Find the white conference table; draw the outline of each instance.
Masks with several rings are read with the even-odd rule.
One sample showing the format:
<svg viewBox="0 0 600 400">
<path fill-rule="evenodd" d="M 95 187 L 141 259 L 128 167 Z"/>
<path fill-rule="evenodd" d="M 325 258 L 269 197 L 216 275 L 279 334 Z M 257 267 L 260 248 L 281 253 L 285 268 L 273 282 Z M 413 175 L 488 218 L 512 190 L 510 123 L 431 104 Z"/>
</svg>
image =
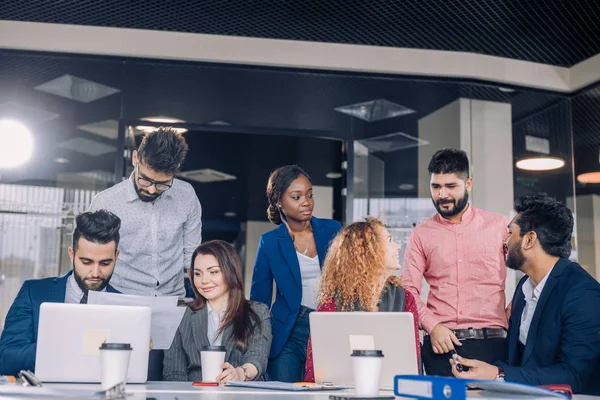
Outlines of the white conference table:
<svg viewBox="0 0 600 400">
<path fill-rule="evenodd" d="M 145 384 L 127 384 L 127 400 L 220 400 L 237 400 L 245 399 L 250 400 L 269 399 L 300 400 L 328 400 L 330 395 L 353 395 L 353 390 L 315 391 L 294 392 L 228 387 L 194 387 L 190 382 L 149 382 Z M 62 391 L 68 399 L 70 391 L 92 393 L 100 390 L 100 384 L 44 384 L 44 388 Z M 469 398 L 497 400 L 503 398 L 498 396 L 488 397 L 478 392 L 469 392 Z M 576 395 L 574 400 L 583 400 L 600 399 L 599 397 Z M 4 400 L 23 399 L 23 396 L 15 397 L 4 396 L 0 395 L 0 399 Z M 380 395 L 392 395 L 392 392 L 381 392 Z M 522 397 L 526 399 L 533 399 L 530 397 Z"/>
</svg>

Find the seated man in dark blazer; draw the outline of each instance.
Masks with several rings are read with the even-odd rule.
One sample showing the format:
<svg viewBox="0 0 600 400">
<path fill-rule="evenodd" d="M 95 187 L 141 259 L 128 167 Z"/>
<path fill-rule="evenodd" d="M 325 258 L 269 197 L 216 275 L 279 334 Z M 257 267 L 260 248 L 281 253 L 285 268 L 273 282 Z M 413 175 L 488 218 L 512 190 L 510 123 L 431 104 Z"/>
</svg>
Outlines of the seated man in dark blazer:
<svg viewBox="0 0 600 400">
<path fill-rule="evenodd" d="M 100 291 L 117 292 L 109 283 L 118 255 L 119 232 L 121 221 L 116 215 L 104 210 L 99 210 L 94 212 L 85 212 L 76 217 L 76 226 L 73 233 L 73 244 L 68 250 L 74 268 L 64 276 L 29 280 L 25 281 L 8 313 L 0 341 L 0 375 L 15 375 L 21 370 L 34 370 L 40 305 L 45 302 L 66 303 L 87 303 L 88 291 Z"/>
<path fill-rule="evenodd" d="M 600 391 L 600 284 L 578 264 L 569 260 L 574 222 L 572 213 L 566 206 L 547 196 L 538 195 L 522 197 L 514 207 L 518 213 L 509 224 L 509 236 L 506 242 L 507 257 L 506 262 L 509 268 L 526 273 L 519 283 L 514 294 L 506 347 L 501 359 L 492 365 L 479 361 L 458 357 L 458 361 L 470 369 L 466 372 L 457 372 L 455 362 L 451 360 L 454 375 L 461 378 L 494 379 L 535 385 L 566 384 L 570 385 L 574 393 L 592 394 Z"/>
</svg>

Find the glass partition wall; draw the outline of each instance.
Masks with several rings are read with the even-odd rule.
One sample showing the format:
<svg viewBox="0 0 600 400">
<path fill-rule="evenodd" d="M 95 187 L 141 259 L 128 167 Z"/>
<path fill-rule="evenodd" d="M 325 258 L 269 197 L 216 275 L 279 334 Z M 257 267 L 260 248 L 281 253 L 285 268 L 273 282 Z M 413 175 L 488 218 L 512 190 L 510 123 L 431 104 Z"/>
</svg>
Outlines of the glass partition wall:
<svg viewBox="0 0 600 400">
<path fill-rule="evenodd" d="M 428 161 L 439 147 L 461 147 L 470 155 L 474 189 L 470 200 L 477 206 L 511 217 L 513 200 L 526 193 L 545 192 L 567 203 L 576 214 L 577 227 L 573 254 L 595 277 L 600 266 L 598 215 L 600 141 L 598 87 L 571 96 L 481 83 L 400 78 L 391 76 L 356 76 L 339 74 L 156 61 L 7 52 L 0 52 L 0 120 L 20 123 L 9 127 L 10 136 L 0 134 L 0 147 L 9 149 L 11 165 L 0 163 L 0 325 L 24 279 L 63 274 L 72 267 L 67 254 L 75 215 L 87 209 L 95 194 L 127 178 L 132 171 L 131 156 L 145 131 L 163 123 L 184 130 L 191 150 L 179 176 L 192 183 L 203 206 L 204 240 L 219 238 L 235 243 L 245 266 L 246 282 L 250 277 L 259 235 L 275 227 L 266 220 L 265 188 L 269 172 L 280 165 L 298 163 L 310 173 L 318 190 L 319 215 L 349 223 L 368 215 L 382 217 L 403 247 L 412 229 L 435 213 L 429 194 Z M 551 170 L 523 169 L 520 162 L 544 158 L 558 161 Z M 26 145 L 15 145 L 18 136 Z"/>
</svg>

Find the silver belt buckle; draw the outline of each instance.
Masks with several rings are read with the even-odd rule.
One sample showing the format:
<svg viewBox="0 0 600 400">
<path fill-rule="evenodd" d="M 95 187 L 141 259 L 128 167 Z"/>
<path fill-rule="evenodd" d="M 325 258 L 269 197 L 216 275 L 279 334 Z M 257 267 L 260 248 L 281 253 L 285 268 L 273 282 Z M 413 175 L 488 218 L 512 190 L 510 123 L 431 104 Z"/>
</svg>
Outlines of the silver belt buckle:
<svg viewBox="0 0 600 400">
<path fill-rule="evenodd" d="M 475 339 L 476 337 L 476 332 L 474 328 L 468 328 L 469 336 L 470 339 Z"/>
</svg>

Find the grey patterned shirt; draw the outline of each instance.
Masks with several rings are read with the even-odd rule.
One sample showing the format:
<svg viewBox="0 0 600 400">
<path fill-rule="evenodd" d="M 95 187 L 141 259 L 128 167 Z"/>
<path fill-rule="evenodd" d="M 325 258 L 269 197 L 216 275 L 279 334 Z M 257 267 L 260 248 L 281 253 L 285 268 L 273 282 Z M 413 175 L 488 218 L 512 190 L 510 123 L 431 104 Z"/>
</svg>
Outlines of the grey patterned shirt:
<svg viewBox="0 0 600 400">
<path fill-rule="evenodd" d="M 164 192 L 154 203 L 140 201 L 134 187 L 134 173 L 129 179 L 101 192 L 94 198 L 90 207 L 91 211 L 105 209 L 114 213 L 121 219 L 120 240 L 119 248 L 120 252 L 110 284 L 116 289 L 127 294 L 162 296 L 175 295 L 181 297 L 185 295 L 183 270 L 190 266 L 192 252 L 201 244 L 201 205 L 192 186 L 186 182 L 175 179 L 171 188 Z"/>
</svg>

